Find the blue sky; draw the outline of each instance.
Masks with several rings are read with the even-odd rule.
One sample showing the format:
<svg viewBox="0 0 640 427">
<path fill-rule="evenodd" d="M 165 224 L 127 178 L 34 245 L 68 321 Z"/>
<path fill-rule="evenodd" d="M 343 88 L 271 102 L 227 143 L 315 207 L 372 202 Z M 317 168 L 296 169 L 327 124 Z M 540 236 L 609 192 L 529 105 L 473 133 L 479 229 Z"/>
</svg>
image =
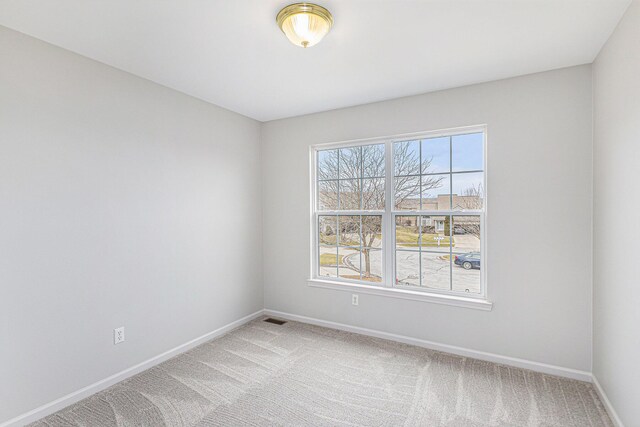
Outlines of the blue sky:
<svg viewBox="0 0 640 427">
<path fill-rule="evenodd" d="M 451 137 L 452 170 L 455 172 L 474 170 L 483 170 L 483 133 L 474 133 L 472 134 L 459 135 Z M 449 172 L 450 166 L 450 156 L 449 137 L 439 137 L 420 140 L 410 141 L 409 150 L 415 157 L 419 156 L 420 144 L 422 149 L 422 157 L 423 165 L 425 160 L 431 159 L 431 163 L 427 171 L 423 169 L 422 173 L 430 173 Z"/>
<path fill-rule="evenodd" d="M 422 173 L 448 173 L 451 167 L 453 172 L 459 172 L 483 169 L 483 133 L 472 133 L 468 134 L 408 141 L 410 153 L 419 158 L 422 149 L 423 168 Z M 453 194 L 463 195 L 464 191 L 472 187 L 476 188 L 483 183 L 483 172 L 475 173 L 453 174 L 451 188 Z M 441 188 L 426 191 L 423 197 L 431 197 L 441 194 L 448 194 L 450 184 L 448 175 L 442 175 L 444 177 Z M 330 155 L 331 151 L 320 151 L 318 155 L 321 164 L 324 156 Z M 374 146 L 365 146 L 364 149 L 374 149 L 383 150 L 383 144 Z M 424 163 L 428 159 L 432 160 L 427 170 Z M 336 176 L 325 176 L 324 178 L 336 179 Z M 417 175 L 418 170 L 408 172 Z M 450 165 L 450 155 L 453 157 Z"/>
<path fill-rule="evenodd" d="M 411 141 L 409 151 L 417 157 L 422 149 L 423 173 L 448 173 L 451 165 L 453 172 L 483 170 L 483 134 L 479 133 L 451 136 L 451 148 L 449 144 L 449 137 L 442 137 Z M 483 184 L 483 172 L 475 173 L 453 174 L 452 179 L 452 193 L 462 195 L 466 190 Z M 441 187 L 425 191 L 424 197 L 433 197 L 439 194 L 448 194 L 450 185 L 448 175 L 438 175 L 444 177 Z M 423 168 L 425 159 L 432 159 L 428 169 Z M 450 155 L 452 155 L 452 163 L 450 166 Z"/>
<path fill-rule="evenodd" d="M 452 145 L 453 171 L 476 170 L 483 170 L 483 133 L 476 133 L 474 134 L 460 135 L 452 137 Z"/>
</svg>

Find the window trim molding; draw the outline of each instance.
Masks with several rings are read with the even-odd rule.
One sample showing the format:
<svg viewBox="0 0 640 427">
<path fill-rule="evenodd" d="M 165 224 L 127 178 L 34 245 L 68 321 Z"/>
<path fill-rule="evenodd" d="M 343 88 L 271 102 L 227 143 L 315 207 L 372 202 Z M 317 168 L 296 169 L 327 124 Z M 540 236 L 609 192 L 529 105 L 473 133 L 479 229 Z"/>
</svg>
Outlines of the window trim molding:
<svg viewBox="0 0 640 427">
<path fill-rule="evenodd" d="M 309 146 L 310 207 L 309 212 L 311 243 L 308 286 L 345 291 L 357 291 L 361 293 L 470 308 L 491 311 L 493 304 L 489 299 L 489 292 L 487 284 L 487 221 L 488 203 L 487 148 L 488 130 L 486 124 L 467 126 L 368 138 L 314 144 Z M 451 291 L 440 292 L 436 289 L 408 289 L 394 284 L 395 265 L 395 231 L 393 225 L 396 215 L 426 215 L 431 214 L 421 210 L 413 211 L 394 211 L 393 206 L 393 144 L 411 139 L 419 139 L 458 135 L 483 132 L 484 207 L 482 211 L 450 211 L 457 215 L 479 215 L 482 223 L 481 250 L 483 255 L 481 259 L 481 294 L 470 296 Z M 326 278 L 319 276 L 317 263 L 318 255 L 317 217 L 325 212 L 316 211 L 317 207 L 317 151 L 349 147 L 365 146 L 375 144 L 385 144 L 385 210 L 355 211 L 359 214 L 375 214 L 382 215 L 382 225 L 383 241 L 381 247 L 383 257 L 382 274 L 382 284 L 367 284 L 340 278 Z M 350 211 L 327 211 L 328 214 L 348 215 Z"/>
<path fill-rule="evenodd" d="M 493 307 L 493 303 L 487 299 L 481 298 L 466 298 L 461 296 L 448 294 L 443 294 L 426 291 L 417 291 L 396 287 L 386 287 L 379 285 L 368 285 L 352 282 L 332 280 L 326 280 L 317 278 L 307 280 L 308 286 L 317 288 L 321 288 L 349 292 L 353 292 L 400 299 L 427 302 L 466 308 L 476 309 L 486 311 L 491 311 Z"/>
</svg>

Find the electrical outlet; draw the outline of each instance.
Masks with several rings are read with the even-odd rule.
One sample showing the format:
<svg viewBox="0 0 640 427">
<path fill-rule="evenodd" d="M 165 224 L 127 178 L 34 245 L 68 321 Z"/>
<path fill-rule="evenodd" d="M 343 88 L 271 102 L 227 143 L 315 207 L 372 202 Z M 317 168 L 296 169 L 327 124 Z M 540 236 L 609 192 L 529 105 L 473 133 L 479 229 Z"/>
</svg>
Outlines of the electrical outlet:
<svg viewBox="0 0 640 427">
<path fill-rule="evenodd" d="M 359 302 L 359 296 L 356 294 L 352 294 L 352 305 L 357 306 L 358 306 Z"/>
<path fill-rule="evenodd" d="M 125 341 L 125 334 L 124 327 L 121 327 L 114 329 L 114 345 L 117 344 L 121 343 Z"/>
</svg>

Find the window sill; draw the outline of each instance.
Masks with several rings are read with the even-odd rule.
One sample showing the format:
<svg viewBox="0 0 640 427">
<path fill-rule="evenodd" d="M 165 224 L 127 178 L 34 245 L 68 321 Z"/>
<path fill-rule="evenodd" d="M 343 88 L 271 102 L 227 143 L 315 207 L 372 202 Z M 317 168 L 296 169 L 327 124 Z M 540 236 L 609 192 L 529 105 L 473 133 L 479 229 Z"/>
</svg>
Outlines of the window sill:
<svg viewBox="0 0 640 427">
<path fill-rule="evenodd" d="M 318 279 L 308 279 L 308 285 L 313 287 L 352 292 L 403 299 L 433 303 L 488 311 L 492 311 L 493 303 L 485 299 L 469 298 L 459 296 L 407 290 L 403 289 L 379 287 Z"/>
</svg>

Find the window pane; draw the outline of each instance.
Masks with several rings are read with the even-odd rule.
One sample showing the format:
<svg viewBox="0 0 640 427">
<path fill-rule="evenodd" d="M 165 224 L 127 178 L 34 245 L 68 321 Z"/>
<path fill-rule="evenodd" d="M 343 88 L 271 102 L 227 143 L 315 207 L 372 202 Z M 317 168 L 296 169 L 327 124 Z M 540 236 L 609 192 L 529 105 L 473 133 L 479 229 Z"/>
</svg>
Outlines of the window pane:
<svg viewBox="0 0 640 427">
<path fill-rule="evenodd" d="M 411 176 L 409 177 L 405 176 L 403 177 L 398 177 L 394 178 L 394 185 L 395 209 L 400 210 L 418 210 L 420 207 L 420 176 Z"/>
<path fill-rule="evenodd" d="M 479 210 L 483 208 L 484 189 L 483 186 L 483 172 L 477 173 L 461 173 L 452 175 L 453 193 L 452 201 L 454 210 Z"/>
<path fill-rule="evenodd" d="M 368 283 L 383 283 L 383 269 L 394 269 L 395 280 L 398 285 L 476 294 L 481 293 L 480 248 L 480 213 L 470 212 L 484 209 L 484 133 L 428 138 L 392 143 L 393 171 L 386 170 L 393 181 L 386 183 L 385 160 L 387 145 L 383 143 L 318 151 L 317 155 L 318 275 L 324 277 L 336 277 Z M 394 247 L 387 248 L 394 254 L 395 265 L 387 266 L 383 256 L 383 211 L 394 216 Z M 410 211 L 427 211 L 426 216 Z M 392 195 L 384 194 L 390 185 Z M 391 207 L 387 203 L 387 197 L 392 197 Z M 391 214 L 392 210 L 399 211 L 400 215 Z M 325 211 L 341 211 L 342 215 Z"/>
<path fill-rule="evenodd" d="M 385 191 L 384 178 L 373 178 L 371 179 L 363 179 L 362 182 L 363 191 L 362 198 L 362 210 L 384 210 L 385 204 Z"/>
<path fill-rule="evenodd" d="M 420 173 L 420 141 L 406 141 L 394 143 L 394 176 L 416 175 Z"/>
<path fill-rule="evenodd" d="M 396 226 L 395 231 L 396 247 L 401 248 L 408 248 L 418 250 L 420 238 L 419 229 L 419 216 L 396 216 Z"/>
<path fill-rule="evenodd" d="M 421 246 L 423 250 L 449 253 L 450 249 L 450 216 L 446 215 L 441 216 L 421 216 Z"/>
<path fill-rule="evenodd" d="M 320 181 L 318 184 L 318 210 L 338 210 L 338 180 L 334 181 Z"/>
<path fill-rule="evenodd" d="M 483 170 L 483 133 L 473 133 L 475 134 L 458 135 L 452 137 L 452 171 L 460 171 Z"/>
<path fill-rule="evenodd" d="M 361 147 L 353 147 L 350 148 L 339 149 L 339 165 L 340 179 L 356 178 L 360 178 L 362 174 L 362 166 Z"/>
<path fill-rule="evenodd" d="M 396 251 L 396 284 L 407 286 L 420 286 L 420 252 Z"/>
<path fill-rule="evenodd" d="M 338 271 L 339 277 L 344 279 L 359 280 L 360 278 L 360 253 L 359 248 L 339 247 L 338 250 L 338 260 L 339 266 Z"/>
<path fill-rule="evenodd" d="M 360 216 L 344 216 L 340 215 L 338 219 L 339 241 L 339 246 L 360 246 Z"/>
<path fill-rule="evenodd" d="M 430 173 L 449 172 L 450 168 L 450 137 L 441 137 L 439 138 L 430 138 L 422 141 L 422 173 Z"/>
<path fill-rule="evenodd" d="M 338 179 L 338 150 L 325 150 L 323 151 L 318 151 L 317 155 L 318 167 L 318 180 Z"/>
<path fill-rule="evenodd" d="M 450 290 L 450 254 L 423 252 L 421 253 L 422 261 L 421 265 L 422 271 L 422 287 L 437 289 L 441 289 Z"/>
<path fill-rule="evenodd" d="M 376 216 L 362 216 L 362 246 L 367 247 L 380 248 L 382 245 L 382 216 Z"/>
<path fill-rule="evenodd" d="M 479 252 L 481 247 L 480 236 L 480 217 L 475 215 L 471 216 L 454 215 L 452 221 L 452 225 L 454 248 L 453 247 L 454 252 L 462 253 L 467 252 Z"/>
<path fill-rule="evenodd" d="M 319 246 L 319 275 L 323 277 L 337 277 L 337 266 L 338 262 L 337 253 L 337 249 L 335 246 L 331 247 Z"/>
<path fill-rule="evenodd" d="M 371 282 L 375 282 L 379 283 L 382 282 L 382 252 L 380 249 L 372 248 L 363 248 L 361 257 L 362 269 L 361 267 L 362 279 Z"/>
<path fill-rule="evenodd" d="M 366 146 L 362 147 L 363 169 L 363 173 L 364 177 L 374 177 L 385 178 L 385 148 L 384 144 L 378 144 L 376 145 Z"/>
<path fill-rule="evenodd" d="M 350 179 L 348 180 L 339 180 L 339 189 L 340 193 L 339 196 L 340 200 L 339 207 L 340 210 L 356 210 L 360 209 L 360 179 Z"/>
<path fill-rule="evenodd" d="M 450 210 L 450 174 L 443 174 L 441 175 L 426 175 L 421 177 L 422 181 L 422 210 Z"/>
<path fill-rule="evenodd" d="M 319 216 L 318 231 L 319 236 L 318 240 L 320 245 L 336 245 L 337 239 L 336 233 L 337 233 L 337 216 Z"/>
<path fill-rule="evenodd" d="M 481 261 L 480 216 L 453 216 L 453 243 L 454 263 L 452 267 L 452 282 L 453 290 L 472 293 L 480 293 L 480 282 L 481 276 L 480 271 Z"/>
</svg>

